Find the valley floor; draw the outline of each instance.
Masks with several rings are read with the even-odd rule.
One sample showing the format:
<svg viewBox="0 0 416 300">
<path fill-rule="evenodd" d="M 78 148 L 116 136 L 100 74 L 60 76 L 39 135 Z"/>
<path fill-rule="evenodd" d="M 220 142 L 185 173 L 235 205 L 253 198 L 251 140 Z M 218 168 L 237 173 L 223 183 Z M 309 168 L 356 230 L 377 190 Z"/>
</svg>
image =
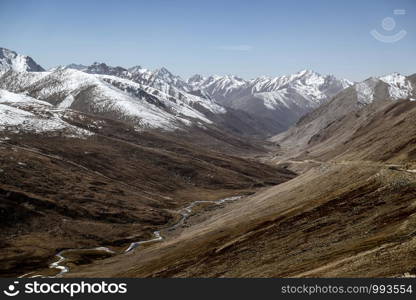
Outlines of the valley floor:
<svg viewBox="0 0 416 300">
<path fill-rule="evenodd" d="M 266 188 L 212 213 L 201 221 L 198 217 L 177 236 L 139 250 L 128 256 L 118 257 L 75 268 L 69 276 L 152 277 L 386 277 L 414 276 L 416 271 L 416 175 L 413 169 L 406 169 L 402 166 L 372 162 L 348 161 L 322 162 L 312 160 L 284 162 L 300 170 L 299 165 L 305 165 L 304 173 L 294 179 L 274 187 Z"/>
<path fill-rule="evenodd" d="M 393 277 L 416 276 L 416 165 L 371 161 L 335 159 L 324 161 L 311 157 L 291 157 L 280 148 L 266 153 L 242 154 L 243 159 L 213 152 L 201 152 L 177 145 L 170 150 L 170 142 L 164 145 L 163 159 L 159 160 L 154 156 L 162 155 L 160 145 L 166 142 L 162 137 L 147 137 L 138 144 L 122 139 L 123 146 L 119 149 L 107 143 L 106 136 L 93 141 L 83 141 L 78 145 L 66 144 L 63 140 L 42 144 L 26 136 L 24 144 L 17 138 L 2 141 L 2 176 L 1 190 L 4 231 L 1 263 L 4 276 L 127 277 Z M 182 171 L 188 161 L 193 169 L 185 169 L 183 175 L 173 180 L 163 174 L 164 170 Z M 108 168 L 101 164 L 109 158 L 123 164 L 124 168 Z M 130 154 L 141 159 L 121 159 L 125 151 L 134 151 Z M 232 201 L 212 202 L 231 196 L 243 196 Z M 216 170 L 217 179 L 210 182 L 212 167 Z M 136 167 L 147 173 L 139 180 Z M 74 157 L 78 146 L 84 155 Z M 134 242 L 138 242 L 129 252 L 124 252 Z M 127 164 L 133 161 L 137 164 L 130 169 Z M 143 166 L 145 156 L 151 165 Z M 161 163 L 168 163 L 161 169 L 155 167 Z M 104 146 L 108 152 L 97 151 Z M 116 175 L 117 170 L 124 170 Z"/>
<path fill-rule="evenodd" d="M 210 201 L 196 206 L 195 212 L 220 208 L 229 203 L 210 203 L 224 198 L 251 194 L 260 188 L 284 182 L 296 176 L 293 172 L 229 154 L 227 148 L 233 148 L 233 140 L 228 139 L 228 143 L 216 142 L 226 150 L 214 151 L 182 140 L 178 141 L 170 135 L 132 131 L 122 124 L 112 125 L 110 133 L 103 130 L 99 134 L 83 139 L 75 139 L 63 137 L 16 134 L 0 135 L 0 223 L 2 227 L 0 251 L 0 277 L 36 276 L 55 276 L 68 266 L 72 273 L 76 265 L 87 265 L 123 252 L 133 243 L 153 239 L 155 231 L 172 226 L 180 220 L 183 209 L 196 201 Z M 240 142 L 239 149 L 250 152 L 259 149 Z M 63 257 L 57 253 L 70 253 L 70 257 L 66 257 L 66 264 L 53 265 Z M 163 232 L 167 237 L 179 231 Z M 67 249 L 86 249 L 77 253 Z M 199 134 L 199 143 L 205 143 Z"/>
</svg>

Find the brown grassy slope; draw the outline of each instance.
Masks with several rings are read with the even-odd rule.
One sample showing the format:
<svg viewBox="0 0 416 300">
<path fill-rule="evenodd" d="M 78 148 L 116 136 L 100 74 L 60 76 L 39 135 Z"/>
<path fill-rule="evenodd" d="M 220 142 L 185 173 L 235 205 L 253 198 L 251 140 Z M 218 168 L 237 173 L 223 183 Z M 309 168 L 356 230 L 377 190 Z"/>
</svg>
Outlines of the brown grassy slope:
<svg viewBox="0 0 416 300">
<path fill-rule="evenodd" d="M 314 140 L 305 158 L 317 158 L 329 160 L 288 182 L 265 190 L 231 205 L 205 221 L 188 228 L 178 237 L 139 251 L 128 257 L 116 257 L 103 264 L 99 262 L 92 266 L 78 268 L 69 276 L 198 277 L 218 277 L 349 276 L 399 276 L 407 272 L 416 274 L 416 173 L 405 171 L 415 166 L 415 125 L 416 107 L 414 101 L 378 102 L 376 109 L 358 112 L 362 115 L 349 115 L 338 123 L 329 126 L 322 136 Z M 400 163 L 402 168 L 392 168 L 387 165 L 392 162 Z M 329 142 L 333 137 L 337 137 L 333 144 Z M 347 124 L 354 124 L 353 131 Z M 345 129 L 350 131 L 344 137 Z"/>
<path fill-rule="evenodd" d="M 2 134 L 11 139 L 0 143 L 0 220 L 1 224 L 0 275 L 5 276 L 20 275 L 25 272 L 43 266 L 50 262 L 58 249 L 126 244 L 149 235 L 153 230 L 170 222 L 178 215 L 172 211 L 194 200 L 216 199 L 249 191 L 259 187 L 283 182 L 293 177 L 293 173 L 208 149 L 202 149 L 186 141 L 177 140 L 166 134 L 145 132 L 138 133 L 121 123 L 107 120 L 95 136 L 84 139 L 30 135 Z M 250 151 L 259 151 L 254 147 L 247 146 Z M 233 144 L 223 147 L 233 149 Z"/>
<path fill-rule="evenodd" d="M 339 165 L 323 165 L 281 185 L 271 188 L 231 205 L 204 222 L 186 229 L 178 238 L 137 251 L 132 255 L 110 259 L 104 264 L 98 262 L 93 266 L 76 269 L 69 276 L 140 277 L 245 277 L 320 276 L 393 276 L 416 271 L 416 217 L 416 192 L 415 175 L 373 166 L 363 167 L 358 164 L 349 166 Z"/>
<path fill-rule="evenodd" d="M 348 115 L 327 127 L 318 134 L 312 137 L 307 148 L 308 152 L 304 157 L 308 156 L 323 160 L 333 159 L 344 160 L 361 160 L 401 162 L 410 162 L 415 160 L 416 156 L 416 102 L 402 100 L 393 102 L 389 101 L 376 103 L 357 112 Z"/>
</svg>

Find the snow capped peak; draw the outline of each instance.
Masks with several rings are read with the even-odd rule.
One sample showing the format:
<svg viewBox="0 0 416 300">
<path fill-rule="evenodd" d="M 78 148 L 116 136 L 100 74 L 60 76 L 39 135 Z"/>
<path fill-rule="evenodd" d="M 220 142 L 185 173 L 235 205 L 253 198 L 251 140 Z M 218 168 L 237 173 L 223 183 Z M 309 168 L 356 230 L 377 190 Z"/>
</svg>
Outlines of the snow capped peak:
<svg viewBox="0 0 416 300">
<path fill-rule="evenodd" d="M 342 78 L 341 80 L 340 78 L 340 82 L 344 90 L 346 88 L 354 85 L 354 82 L 350 81 L 347 79 Z"/>
<path fill-rule="evenodd" d="M 400 99 L 404 99 L 410 97 L 414 88 L 413 87 L 411 82 L 407 77 L 396 72 L 378 78 L 389 85 L 389 93 L 391 97 L 395 100 Z"/>
<path fill-rule="evenodd" d="M 169 70 L 164 67 L 157 69 L 153 72 L 153 76 L 157 79 L 165 81 L 167 83 L 176 85 L 177 83 L 181 84 L 181 88 L 184 86 L 186 86 L 186 82 L 179 76 L 172 74 Z"/>
<path fill-rule="evenodd" d="M 226 113 L 225 109 L 209 100 L 182 92 L 165 84 L 166 92 L 143 84 L 134 82 L 130 79 L 112 75 L 102 74 L 93 74 L 70 68 L 57 68 L 50 72 L 34 73 L 40 76 L 29 76 L 29 72 L 19 73 L 8 73 L 1 76 L 0 87 L 10 88 L 22 91 L 30 91 L 31 96 L 41 100 L 50 102 L 56 109 L 75 109 L 83 112 L 106 116 L 108 118 L 119 119 L 130 122 L 137 128 L 157 128 L 167 130 L 173 130 L 192 125 L 196 122 L 213 123 L 204 115 L 208 111 L 217 114 Z M 92 67 L 102 67 L 102 64 L 96 64 Z"/>
<path fill-rule="evenodd" d="M 306 69 L 305 69 L 293 74 L 280 76 L 272 78 L 275 81 L 279 81 L 283 82 L 284 81 L 288 82 L 289 81 L 302 80 L 306 80 L 313 77 L 319 78 L 323 77 L 322 75 L 314 71 Z"/>
<path fill-rule="evenodd" d="M 339 79 L 332 75 L 322 75 L 314 71 L 305 69 L 294 74 L 277 77 L 271 77 L 263 76 L 250 80 L 246 80 L 234 75 L 230 75 L 220 76 L 216 75 L 205 78 L 197 75 L 189 79 L 188 82 L 194 89 L 204 90 L 211 98 L 215 99 L 221 103 L 224 100 L 229 102 L 230 95 L 234 95 L 238 97 L 249 94 L 256 95 L 262 94 L 263 99 L 264 93 L 278 93 L 275 95 L 267 95 L 268 102 L 273 98 L 289 97 L 289 102 L 300 97 L 312 103 L 307 106 L 315 106 L 327 100 L 343 89 L 353 84 L 347 80 Z"/>
<path fill-rule="evenodd" d="M 256 119 L 263 120 L 267 119 L 268 126 L 274 130 L 284 130 L 295 122 L 300 117 L 306 113 L 324 103 L 341 91 L 353 83 L 346 80 L 338 79 L 332 75 L 323 75 L 311 70 L 302 70 L 294 74 L 276 77 L 263 76 L 249 80 L 245 80 L 235 75 L 227 75 L 221 76 L 215 75 L 207 77 L 196 75 L 188 79 L 188 83 L 192 86 L 194 90 L 199 90 L 204 95 L 227 107 L 231 107 L 232 109 L 244 111 Z"/>
<path fill-rule="evenodd" d="M 184 92 L 189 92 L 191 89 L 187 82 L 180 77 L 180 76 L 172 74 L 169 70 L 164 67 L 163 67 L 152 72 L 149 72 L 148 77 L 148 81 L 149 80 L 155 85 L 162 90 L 167 90 L 167 86 L 170 86 Z"/>
<path fill-rule="evenodd" d="M 167 68 L 163 67 L 155 70 L 155 74 L 157 74 L 161 76 L 174 76 Z"/>
<path fill-rule="evenodd" d="M 305 113 L 325 102 L 342 90 L 352 84 L 349 80 L 338 79 L 332 75 L 323 75 L 311 70 L 302 70 L 294 74 L 276 77 L 263 76 L 249 80 L 244 79 L 234 75 L 226 75 L 222 76 L 216 75 L 205 77 L 196 74 L 187 81 L 192 88 L 199 91 L 210 98 L 223 105 L 238 110 L 242 110 L 263 121 L 266 116 L 270 120 L 271 126 L 280 130 L 285 129 Z"/>
<path fill-rule="evenodd" d="M 333 96 L 341 90 L 353 84 L 348 81 L 349 80 L 339 79 L 332 75 L 323 75 L 311 70 L 303 70 L 294 74 L 271 78 L 263 77 L 258 78 L 251 81 L 252 89 L 253 93 L 258 93 L 282 91 L 287 91 L 294 92 L 301 95 L 308 100 L 318 104 Z"/>
<path fill-rule="evenodd" d="M 346 79 L 341 78 L 341 79 L 338 78 L 332 74 L 322 75 L 322 74 L 312 70 L 306 69 L 298 72 L 292 75 L 286 76 L 282 76 L 282 78 L 290 78 L 290 81 L 301 80 L 302 80 L 307 84 L 325 84 L 334 83 L 339 84 L 344 88 L 346 88 L 353 85 L 353 82 L 350 81 Z"/>
<path fill-rule="evenodd" d="M 187 80 L 188 85 L 189 84 L 197 84 L 201 82 L 205 79 L 202 75 L 196 74 L 192 76 Z"/>
<path fill-rule="evenodd" d="M 225 83 L 232 84 L 246 83 L 246 81 L 240 77 L 230 74 L 226 74 L 228 75 L 214 75 L 210 76 L 205 80 L 212 81 L 216 81 L 223 84 Z"/>
<path fill-rule="evenodd" d="M 303 69 L 305 70 L 302 70 L 296 73 L 295 75 L 297 75 L 301 77 L 304 76 L 311 76 L 315 75 L 317 76 L 321 76 L 320 74 L 312 70 L 307 69 Z"/>
<path fill-rule="evenodd" d="M 368 104 L 380 98 L 383 98 L 383 100 L 392 99 L 390 100 L 406 99 L 411 97 L 414 92 L 414 88 L 411 82 L 407 77 L 400 74 L 396 72 L 379 77 L 371 77 L 361 82 L 355 84 L 354 87 L 357 93 L 357 98 L 358 102 L 364 104 Z M 384 92 L 380 89 L 378 89 L 379 86 L 383 87 L 383 85 L 386 86 L 387 84 L 388 93 Z M 376 93 L 378 95 L 376 98 Z"/>
<path fill-rule="evenodd" d="M 160 79 L 166 80 L 168 81 L 172 81 L 174 77 L 175 78 L 179 78 L 179 77 L 172 74 L 169 70 L 164 67 L 157 69 L 153 72 L 154 77 Z"/>
<path fill-rule="evenodd" d="M 402 83 L 406 81 L 406 77 L 396 72 L 392 72 L 394 73 L 389 74 L 379 77 L 380 80 L 389 84 L 393 84 Z"/>
<path fill-rule="evenodd" d="M 11 69 L 18 72 L 26 72 L 24 71 L 33 72 L 40 72 L 45 70 L 34 61 L 31 57 L 18 54 L 15 52 L 5 48 L 0 48 L 0 73 Z"/>
<path fill-rule="evenodd" d="M 237 90 L 242 86 L 247 84 L 247 81 L 237 76 L 233 75 L 226 75 L 222 76 L 218 75 L 213 75 L 205 78 L 200 75 L 195 75 L 186 81 L 191 87 L 191 89 L 203 91 L 203 94 L 206 94 L 210 98 L 216 99 L 217 101 L 227 97 L 232 93 Z"/>
<path fill-rule="evenodd" d="M 361 82 L 357 83 L 354 87 L 357 93 L 357 101 L 362 104 L 367 104 L 371 103 L 374 99 L 375 90 L 376 86 L 379 81 L 375 78 L 371 77 Z"/>
<path fill-rule="evenodd" d="M 146 69 L 139 65 L 135 66 L 134 66 L 128 69 L 129 72 L 133 74 L 137 73 L 139 74 L 144 73 L 149 71 L 150 70 Z"/>
</svg>

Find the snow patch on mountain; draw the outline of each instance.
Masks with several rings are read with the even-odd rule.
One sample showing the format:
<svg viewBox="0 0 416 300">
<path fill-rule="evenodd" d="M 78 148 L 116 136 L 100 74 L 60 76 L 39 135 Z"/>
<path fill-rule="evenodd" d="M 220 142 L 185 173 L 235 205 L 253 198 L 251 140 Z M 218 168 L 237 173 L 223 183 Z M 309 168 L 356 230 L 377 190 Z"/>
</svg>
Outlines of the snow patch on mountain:
<svg viewBox="0 0 416 300">
<path fill-rule="evenodd" d="M 41 90 L 39 94 L 40 98 L 48 98 L 54 94 L 66 94 L 66 99 L 57 106 L 71 107 L 72 103 L 68 105 L 76 95 L 85 88 L 93 88 L 94 94 L 90 99 L 90 105 L 92 105 L 99 111 L 111 111 L 127 117 L 137 118 L 139 123 L 143 127 L 173 129 L 176 127 L 172 124 L 175 120 L 172 116 L 160 109 L 138 97 L 135 97 L 106 81 L 102 80 L 103 76 L 107 76 L 116 82 L 119 78 L 114 76 L 89 74 L 79 71 L 71 69 L 65 69 L 54 72 L 43 78 L 51 83 Z"/>
<path fill-rule="evenodd" d="M 311 103 L 312 106 L 317 106 L 347 87 L 353 85 L 350 81 L 343 79 L 340 80 L 332 75 L 322 75 L 310 70 L 303 70 L 295 74 L 272 78 L 266 77 L 261 77 L 256 79 L 251 82 L 253 92 L 272 92 L 281 90 L 285 90 L 289 92 L 288 94 L 296 94 L 301 96 Z"/>
<path fill-rule="evenodd" d="M 382 83 L 387 84 L 388 92 L 386 95 L 383 94 L 386 99 L 383 100 L 390 100 L 407 99 L 413 94 L 414 88 L 409 80 L 404 76 L 398 73 L 393 73 L 380 77 L 376 78 L 372 77 L 362 82 L 357 83 L 354 87 L 357 93 L 357 99 L 359 103 L 363 104 L 367 104 L 371 103 L 379 98 L 375 96 L 377 86 Z"/>
<path fill-rule="evenodd" d="M 64 119 L 70 112 L 63 110 L 56 110 L 53 106 L 46 102 L 37 100 L 26 95 L 18 94 L 4 90 L 0 90 L 0 131 L 6 130 L 9 132 L 22 133 L 20 132 L 43 133 L 48 133 L 64 135 L 68 137 L 83 137 L 92 135 L 93 133 L 84 129 L 79 128 L 68 123 Z"/>
<path fill-rule="evenodd" d="M 67 96 L 62 102 L 57 105 L 58 108 L 70 108 L 73 103 L 75 100 L 74 96 L 70 94 L 70 95 Z"/>
<path fill-rule="evenodd" d="M 405 99 L 410 96 L 414 88 L 413 87 L 410 81 L 404 76 L 398 73 L 391 73 L 393 74 L 386 75 L 379 78 L 381 80 L 389 85 L 389 93 L 391 97 L 395 100 L 400 99 Z"/>
<path fill-rule="evenodd" d="M 374 99 L 374 90 L 378 80 L 374 78 L 371 78 L 367 80 L 359 83 L 355 84 L 355 89 L 357 93 L 357 101 L 362 104 L 367 104 L 371 103 Z"/>
<path fill-rule="evenodd" d="M 200 113 L 188 105 L 191 104 L 196 103 L 191 100 L 187 103 L 184 103 L 173 97 L 151 87 L 146 86 L 124 79 L 113 76 L 105 75 L 99 75 L 99 78 L 103 79 L 103 81 L 109 83 L 113 86 L 122 91 L 128 94 L 133 96 L 137 95 L 140 91 L 144 91 L 151 95 L 154 95 L 160 103 L 156 104 L 156 105 L 162 106 L 170 112 L 176 117 L 182 118 L 183 117 L 187 117 L 191 118 L 198 119 L 206 123 L 213 123 L 208 119 L 201 113 Z"/>
<path fill-rule="evenodd" d="M 141 85 L 147 89 L 154 88 L 166 96 L 167 95 L 174 97 L 178 102 L 184 102 L 188 105 L 193 106 L 198 106 L 215 114 L 222 114 L 227 113 L 225 109 L 213 101 L 211 99 L 197 96 L 190 93 L 193 90 L 191 86 L 179 76 L 173 74 L 165 68 L 157 69 L 153 71 L 137 66 L 127 69 L 120 67 L 114 67 L 108 66 L 102 63 L 94 63 L 94 64 L 82 70 L 82 71 L 90 74 L 109 75 L 115 76 Z M 153 91 L 153 95 L 158 93 Z"/>
<path fill-rule="evenodd" d="M 218 100 L 226 97 L 233 93 L 233 92 L 246 85 L 248 82 L 243 79 L 233 75 L 220 76 L 216 75 L 210 76 L 205 78 L 197 74 L 188 79 L 187 83 L 191 86 L 193 90 L 203 90 L 214 99 Z"/>
<path fill-rule="evenodd" d="M 191 126 L 194 119 L 206 124 L 213 123 L 197 108 L 214 113 L 224 113 L 225 109 L 212 101 L 189 94 L 171 87 L 170 94 L 165 93 L 152 87 L 136 83 L 128 79 L 124 79 L 119 76 L 92 74 L 69 68 L 57 68 L 53 71 L 36 73 L 30 72 L 9 72 L 1 77 L 0 86 L 19 93 L 24 92 L 28 93 L 34 98 L 49 102 L 58 108 L 70 108 L 80 110 L 88 113 L 99 114 L 117 119 L 128 120 L 136 124 L 136 128 L 157 128 L 167 130 L 175 130 L 187 126 Z"/>
<path fill-rule="evenodd" d="M 32 103 L 52 107 L 52 105 L 47 102 L 35 99 L 31 97 L 24 94 L 19 94 L 7 91 L 7 90 L 0 89 L 0 102 L 4 104 L 5 103 Z"/>
<path fill-rule="evenodd" d="M 200 89 L 208 93 L 212 98 L 225 105 L 232 102 L 235 107 L 239 97 L 244 101 L 250 101 L 248 97 L 250 95 L 264 100 L 264 105 L 270 109 L 278 109 L 280 104 L 286 107 L 291 107 L 294 105 L 306 105 L 302 108 L 307 108 L 316 107 L 323 103 L 343 89 L 352 85 L 348 80 L 342 79 L 340 80 L 331 75 L 324 76 L 310 70 L 304 70 L 295 74 L 287 75 L 273 78 L 265 76 L 260 77 L 250 80 L 245 80 L 236 76 L 212 76 L 205 78 L 199 75 L 195 75 L 187 81 L 194 89 Z"/>
</svg>

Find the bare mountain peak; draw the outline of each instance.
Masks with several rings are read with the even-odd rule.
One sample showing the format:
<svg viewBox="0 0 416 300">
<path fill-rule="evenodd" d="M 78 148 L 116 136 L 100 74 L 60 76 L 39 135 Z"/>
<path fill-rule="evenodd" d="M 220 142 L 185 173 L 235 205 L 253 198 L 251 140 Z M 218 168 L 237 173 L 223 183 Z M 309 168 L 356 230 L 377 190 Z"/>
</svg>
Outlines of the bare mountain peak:
<svg viewBox="0 0 416 300">
<path fill-rule="evenodd" d="M 88 68 L 88 66 L 82 64 L 78 64 L 73 63 L 66 65 L 65 68 L 72 69 L 80 70 L 84 70 Z"/>
<path fill-rule="evenodd" d="M 87 69 L 83 70 L 84 72 L 92 74 L 99 74 L 106 75 L 121 76 L 125 75 L 129 72 L 124 68 L 119 66 L 114 67 L 110 66 L 105 63 L 101 62 L 94 62 L 92 65 L 87 67 Z"/>
</svg>

